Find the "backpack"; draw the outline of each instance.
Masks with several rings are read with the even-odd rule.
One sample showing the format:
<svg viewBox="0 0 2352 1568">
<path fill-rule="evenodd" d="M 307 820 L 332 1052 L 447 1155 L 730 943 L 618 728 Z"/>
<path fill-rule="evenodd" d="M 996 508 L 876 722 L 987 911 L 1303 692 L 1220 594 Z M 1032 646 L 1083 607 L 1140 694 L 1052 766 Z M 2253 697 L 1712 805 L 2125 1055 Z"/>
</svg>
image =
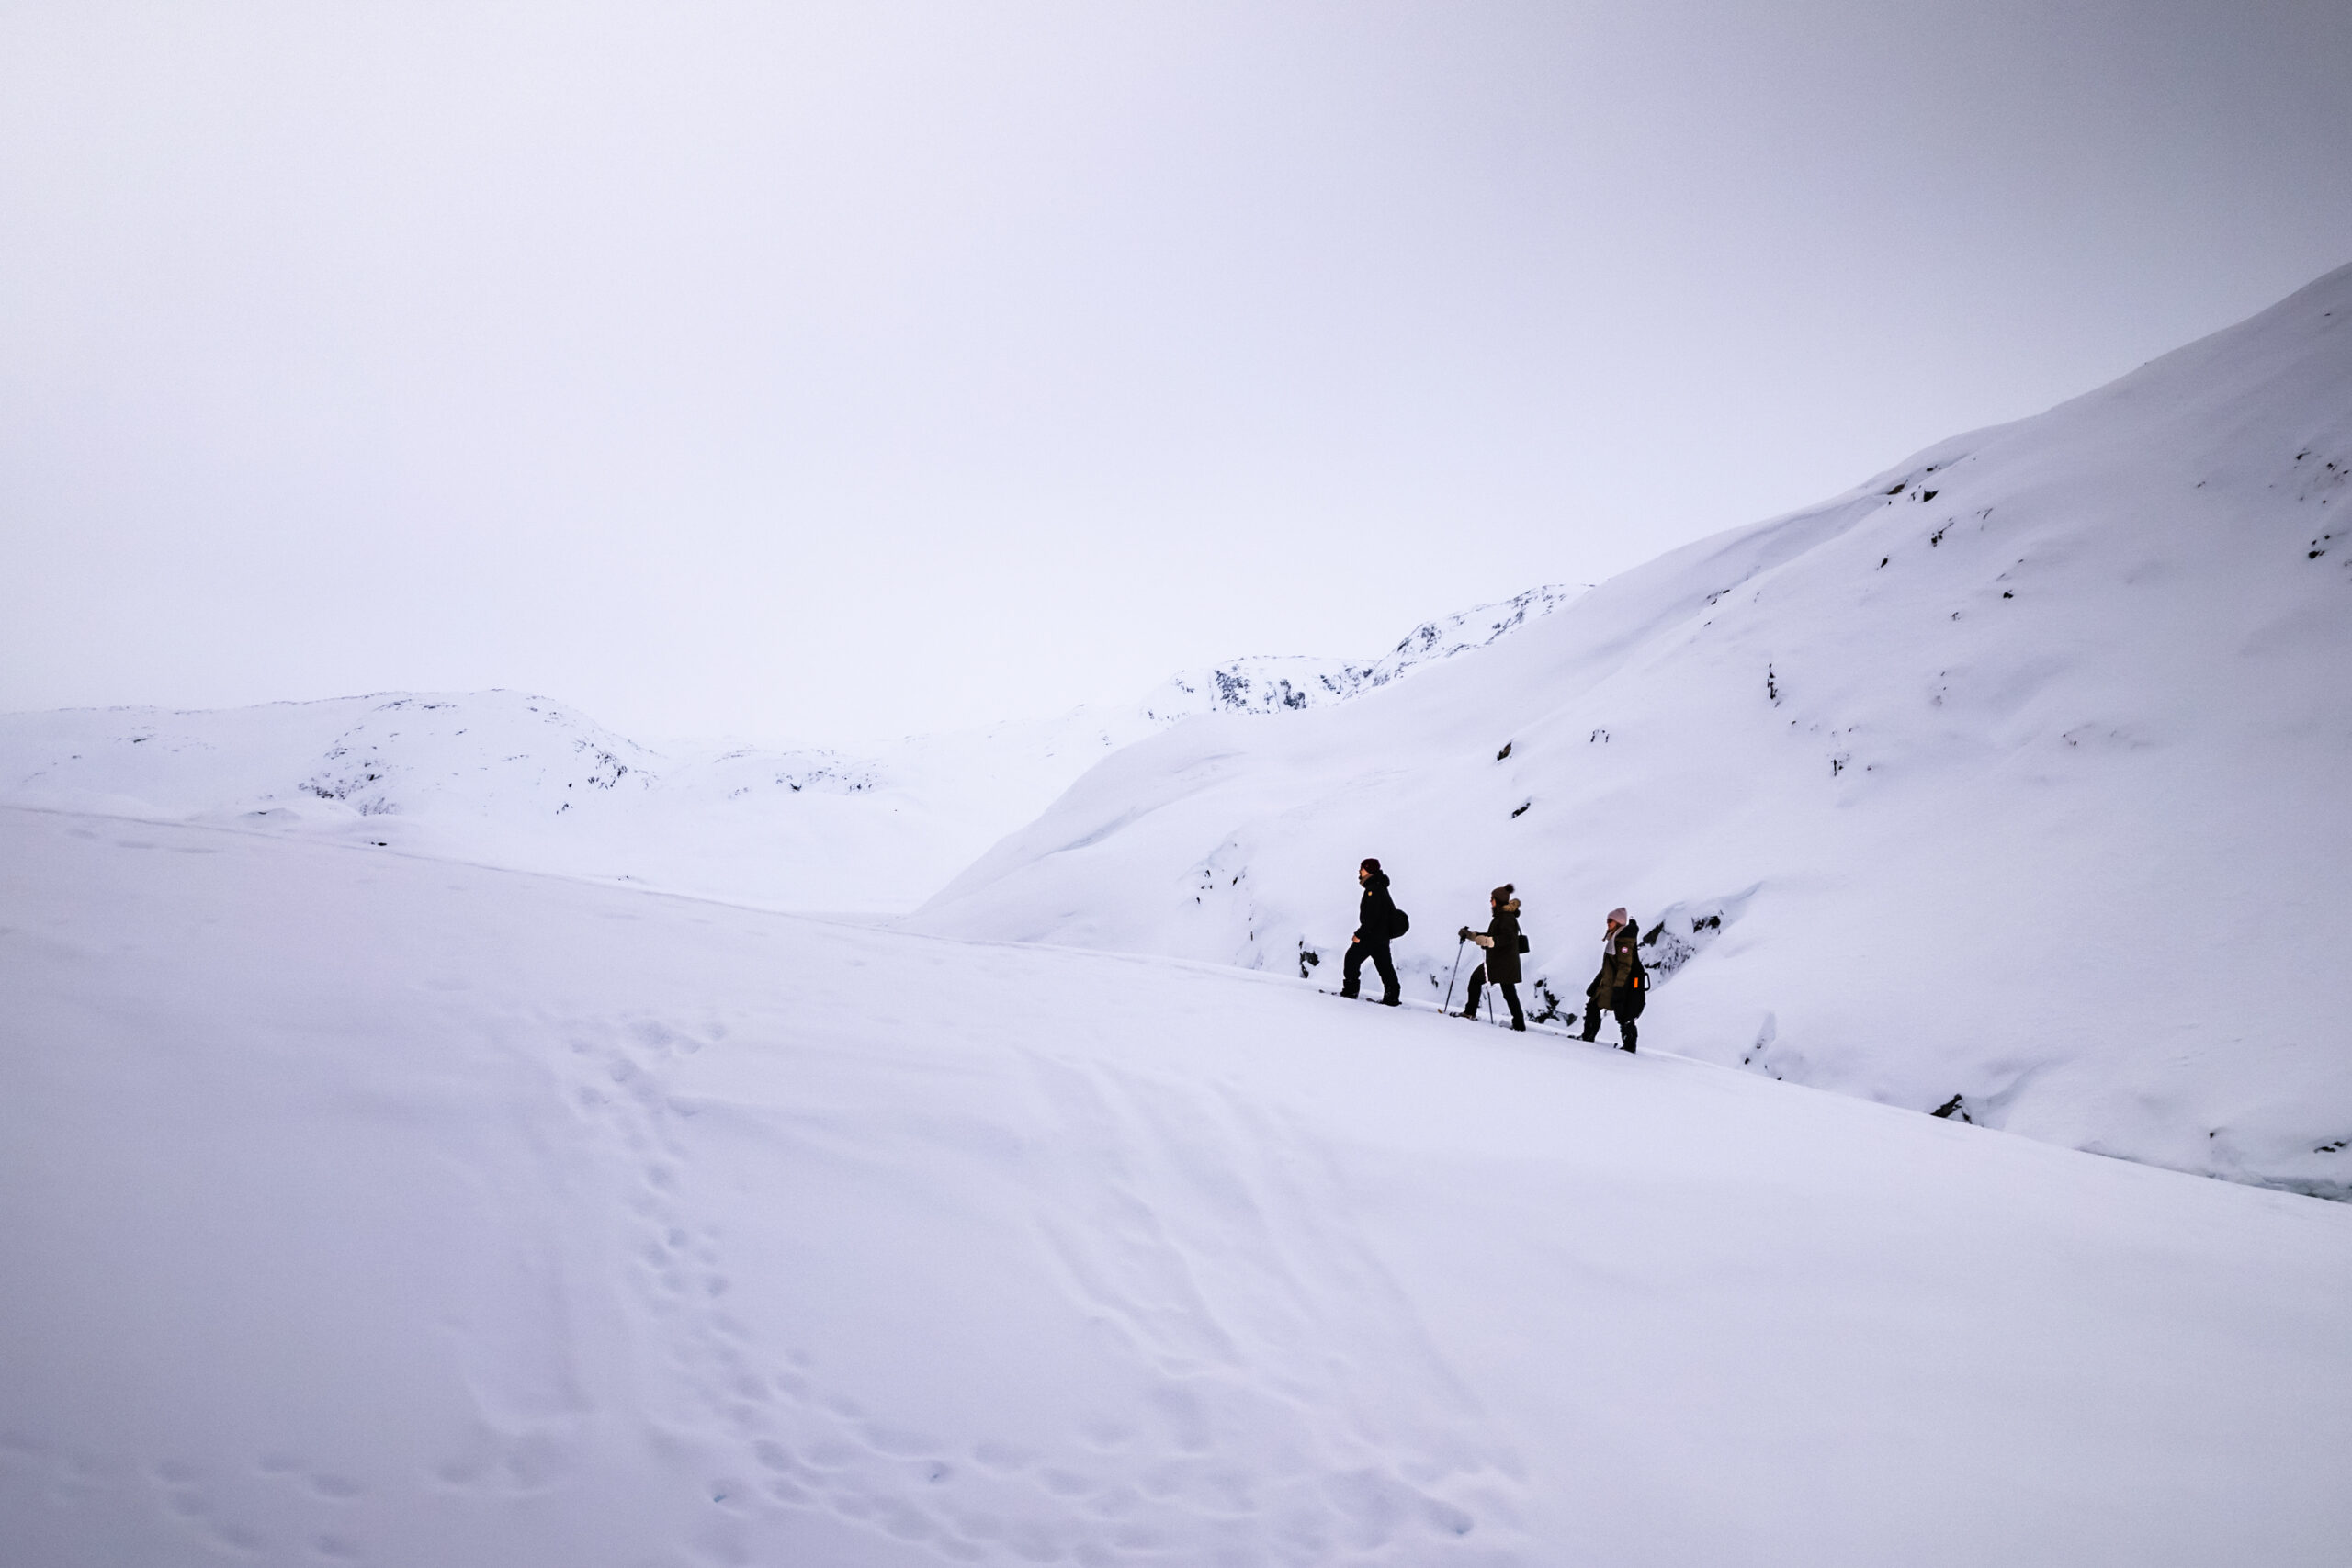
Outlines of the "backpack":
<svg viewBox="0 0 2352 1568">
<path fill-rule="evenodd" d="M 1620 989 L 1618 999 L 1620 1005 L 1615 1009 L 1621 1020 L 1637 1018 L 1645 1009 L 1650 983 L 1646 969 L 1636 950 L 1633 953 L 1634 962 L 1626 985 Z"/>
<path fill-rule="evenodd" d="M 1402 936 L 1408 931 L 1410 923 L 1408 915 L 1400 908 L 1395 909 L 1389 935 L 1392 939 Z"/>
</svg>

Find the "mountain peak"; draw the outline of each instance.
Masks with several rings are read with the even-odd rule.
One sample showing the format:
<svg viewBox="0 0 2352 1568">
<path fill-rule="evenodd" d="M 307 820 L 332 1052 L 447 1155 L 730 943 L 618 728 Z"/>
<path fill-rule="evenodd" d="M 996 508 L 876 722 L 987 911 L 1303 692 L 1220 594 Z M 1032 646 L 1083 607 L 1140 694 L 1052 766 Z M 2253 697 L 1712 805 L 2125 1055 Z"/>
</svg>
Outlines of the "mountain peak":
<svg viewBox="0 0 2352 1568">
<path fill-rule="evenodd" d="M 1586 589 L 1555 584 L 1537 586 L 1514 596 L 1421 623 L 1377 660 L 1359 660 L 1293 655 L 1259 655 L 1232 660 L 1205 671 L 1181 671 L 1144 696 L 1141 710 L 1153 721 L 1166 723 L 1202 713 L 1277 714 L 1343 703 L 1438 662 L 1487 647 L 1574 602 Z"/>
</svg>

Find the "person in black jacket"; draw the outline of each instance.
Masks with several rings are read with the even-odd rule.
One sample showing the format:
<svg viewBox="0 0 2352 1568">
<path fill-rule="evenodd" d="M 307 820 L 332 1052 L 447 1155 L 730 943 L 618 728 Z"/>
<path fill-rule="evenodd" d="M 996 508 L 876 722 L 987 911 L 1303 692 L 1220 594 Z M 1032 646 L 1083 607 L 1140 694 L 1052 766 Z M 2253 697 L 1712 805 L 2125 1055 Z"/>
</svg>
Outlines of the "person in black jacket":
<svg viewBox="0 0 2352 1568">
<path fill-rule="evenodd" d="M 1487 957 L 1469 977 L 1466 1003 L 1462 1017 L 1476 1019 L 1482 986 L 1491 979 L 1510 1007 L 1514 1031 L 1525 1031 L 1526 1023 L 1516 987 L 1521 977 L 1521 955 L 1525 946 L 1517 918 L 1521 907 L 1512 885 L 1507 884 L 1494 889 L 1489 897 L 1493 913 L 1487 931 L 1481 935 L 1463 927 L 1462 937 L 1486 950 Z"/>
<path fill-rule="evenodd" d="M 1397 911 L 1388 890 L 1390 883 L 1375 857 L 1362 861 L 1358 878 L 1363 890 L 1360 900 L 1359 925 L 1343 961 L 1343 982 L 1340 996 L 1351 998 L 1359 994 L 1361 967 L 1367 958 L 1374 962 L 1384 986 L 1383 1006 L 1400 1006 L 1401 987 L 1391 959 L 1389 944 L 1396 933 Z"/>
</svg>

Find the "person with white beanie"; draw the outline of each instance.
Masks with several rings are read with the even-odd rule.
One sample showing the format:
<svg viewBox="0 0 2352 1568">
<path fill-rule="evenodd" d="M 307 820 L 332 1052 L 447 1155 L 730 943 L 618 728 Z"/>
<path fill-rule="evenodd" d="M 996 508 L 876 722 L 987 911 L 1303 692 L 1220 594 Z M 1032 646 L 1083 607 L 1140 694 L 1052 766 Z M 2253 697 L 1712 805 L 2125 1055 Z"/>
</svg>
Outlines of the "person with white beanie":
<svg viewBox="0 0 2352 1568">
<path fill-rule="evenodd" d="M 1615 1013 L 1621 1030 L 1621 1048 L 1629 1053 L 1636 1050 L 1637 1031 L 1635 1022 L 1646 999 L 1647 977 L 1639 952 L 1638 924 L 1630 920 L 1627 910 L 1621 907 L 1610 912 L 1601 951 L 1601 967 L 1588 988 L 1588 1005 L 1584 1014 L 1581 1039 L 1589 1042 L 1596 1039 L 1602 1010 Z"/>
</svg>

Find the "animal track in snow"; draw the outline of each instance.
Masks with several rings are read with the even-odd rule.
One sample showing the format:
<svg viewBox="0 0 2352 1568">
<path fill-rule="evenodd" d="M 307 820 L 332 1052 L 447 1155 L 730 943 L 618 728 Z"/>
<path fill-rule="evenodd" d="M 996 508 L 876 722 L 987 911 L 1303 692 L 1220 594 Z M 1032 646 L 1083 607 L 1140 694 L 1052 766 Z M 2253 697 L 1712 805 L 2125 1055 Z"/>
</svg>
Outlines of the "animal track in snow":
<svg viewBox="0 0 2352 1568">
<path fill-rule="evenodd" d="M 1191 1542 L 1221 1542 L 1245 1557 L 1312 1563 L 1434 1551 L 1469 1537 L 1495 1562 L 1510 1556 L 1513 1460 L 1481 1450 L 1477 1421 L 1403 1312 L 1396 1314 L 1382 1375 L 1420 1379 L 1421 1430 L 1370 1438 L 1345 1417 L 1356 1368 L 1335 1366 L 1317 1350 L 1327 1318 L 1376 1313 L 1396 1294 L 1345 1224 L 1346 1202 L 1326 1174 L 1261 1156 L 1272 1130 L 1227 1091 L 1178 1090 L 1038 1060 L 1034 1071 L 1060 1123 L 1039 1220 L 1067 1267 L 1075 1300 L 1141 1379 L 1132 1406 L 1097 1411 L 1046 1447 L 989 1436 L 958 1446 L 831 1385 L 804 1349 L 761 1343 L 773 1325 L 740 1321 L 724 1239 L 698 1217 L 698 1138 L 667 1078 L 685 1032 L 642 1019 L 564 1023 L 565 1102 L 606 1142 L 621 1183 L 619 1264 L 661 1336 L 684 1430 L 708 1448 L 706 1490 L 714 1513 L 743 1519 L 815 1512 L 956 1562 L 1121 1563 Z M 443 1474 L 444 1484 L 499 1483 L 486 1457 Z M 730 1548 L 716 1537 L 694 1549 L 718 1562 Z"/>
</svg>

